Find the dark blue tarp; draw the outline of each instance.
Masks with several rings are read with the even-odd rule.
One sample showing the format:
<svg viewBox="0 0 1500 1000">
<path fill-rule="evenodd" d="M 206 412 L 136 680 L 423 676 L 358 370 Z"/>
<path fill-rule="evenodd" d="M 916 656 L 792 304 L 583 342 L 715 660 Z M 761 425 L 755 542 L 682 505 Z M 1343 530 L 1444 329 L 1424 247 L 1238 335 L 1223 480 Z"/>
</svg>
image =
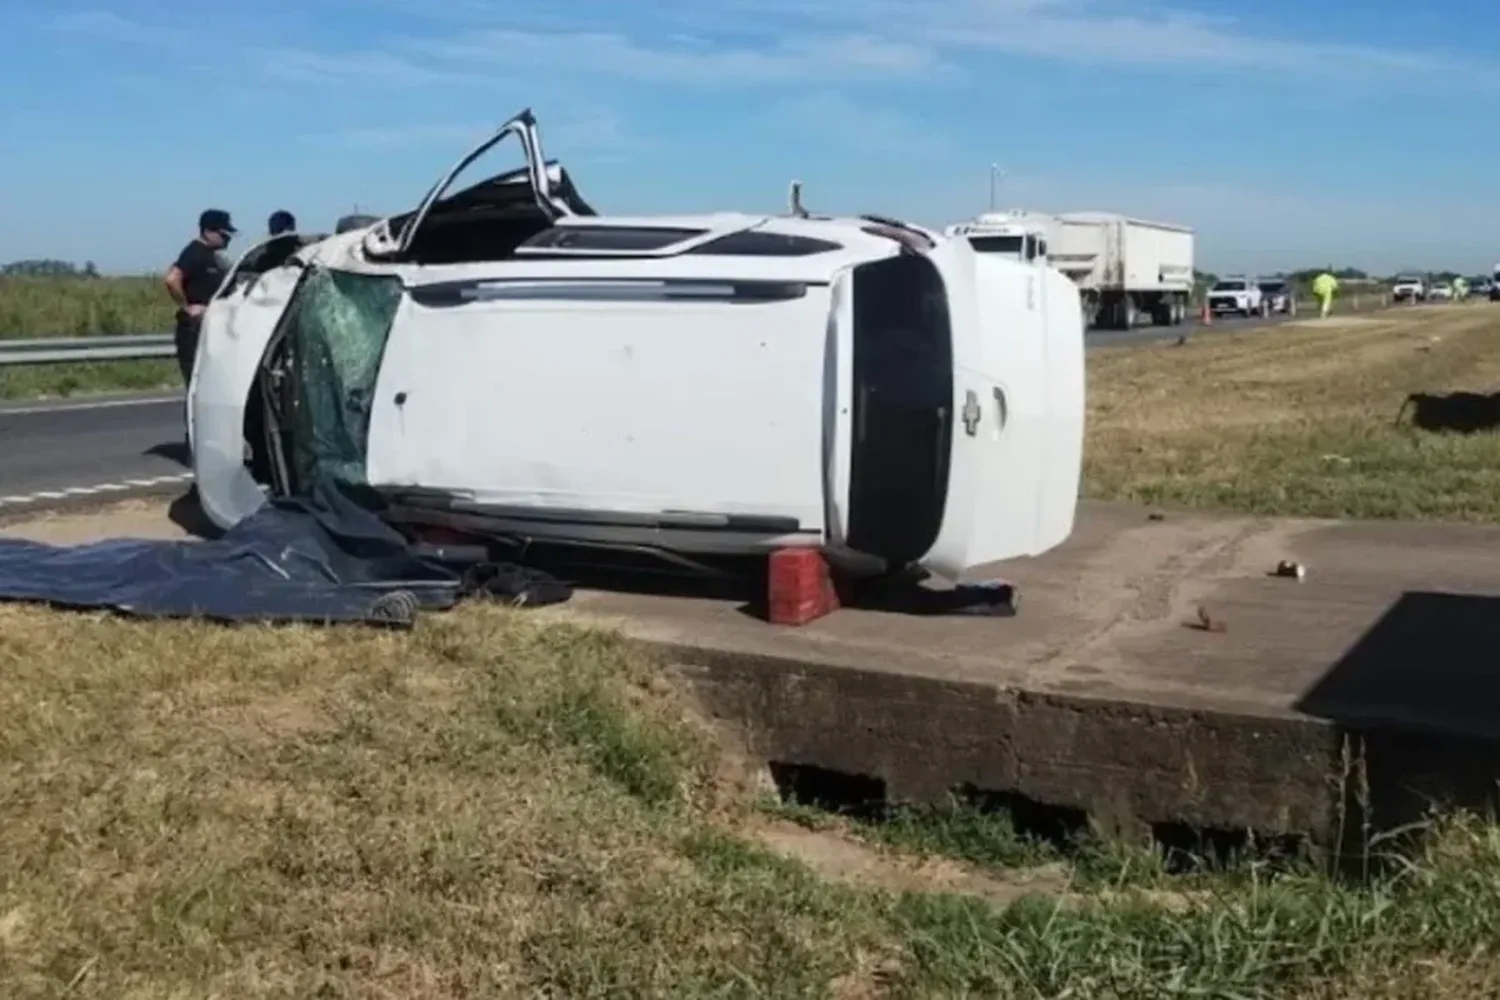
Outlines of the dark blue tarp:
<svg viewBox="0 0 1500 1000">
<path fill-rule="evenodd" d="M 555 603 L 568 597 L 569 588 L 552 578 L 516 567 L 469 567 L 467 571 L 416 554 L 403 537 L 382 520 L 374 507 L 336 489 L 323 489 L 311 499 L 276 499 L 217 539 L 199 541 L 109 540 L 72 547 L 0 537 L 0 600 L 42 602 L 65 607 L 110 610 L 143 617 L 272 622 L 363 622 L 398 626 L 409 625 L 418 610 L 447 610 L 472 593 L 485 593 L 531 604 Z"/>
</svg>

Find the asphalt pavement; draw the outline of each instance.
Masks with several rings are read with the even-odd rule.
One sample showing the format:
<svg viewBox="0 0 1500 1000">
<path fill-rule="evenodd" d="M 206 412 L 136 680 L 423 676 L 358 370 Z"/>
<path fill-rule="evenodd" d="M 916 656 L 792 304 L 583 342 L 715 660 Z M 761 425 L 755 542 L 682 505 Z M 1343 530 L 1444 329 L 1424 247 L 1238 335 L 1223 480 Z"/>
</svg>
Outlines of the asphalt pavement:
<svg viewBox="0 0 1500 1000">
<path fill-rule="evenodd" d="M 92 491 L 128 493 L 181 478 L 188 473 L 184 405 L 180 393 L 0 405 L 0 508 L 40 494 Z"/>
<path fill-rule="evenodd" d="M 145 396 L 123 396 L 0 405 L 0 508 L 43 505 L 48 501 L 99 494 L 127 494 L 186 480 L 189 473 L 182 395 L 174 393 Z M 1130 331 L 1096 331 L 1087 336 L 1090 347 L 1175 339 L 1183 333 L 1243 330 L 1278 322 L 1278 320 L 1222 320 L 1200 331 L 1196 324 L 1176 328 L 1148 327 Z"/>
</svg>

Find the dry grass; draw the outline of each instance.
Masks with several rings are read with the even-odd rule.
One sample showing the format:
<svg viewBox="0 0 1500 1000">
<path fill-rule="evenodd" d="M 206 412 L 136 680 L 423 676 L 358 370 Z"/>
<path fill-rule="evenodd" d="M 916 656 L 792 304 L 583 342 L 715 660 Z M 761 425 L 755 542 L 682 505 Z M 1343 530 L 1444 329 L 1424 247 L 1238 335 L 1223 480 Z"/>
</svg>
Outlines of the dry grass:
<svg viewBox="0 0 1500 1000">
<path fill-rule="evenodd" d="M 0 996 L 59 996 L 69 983 L 88 981 L 88 995 L 138 997 L 451 997 L 485 995 L 603 996 L 670 983 L 692 992 L 752 969 L 770 994 L 794 996 L 851 968 L 870 925 L 834 926 L 836 896 L 818 897 L 796 873 L 726 856 L 714 832 L 736 800 L 700 736 L 633 655 L 609 636 L 540 630 L 492 608 L 433 620 L 413 636 L 342 630 L 219 628 L 189 624 L 145 624 L 0 608 L 0 761 L 0 803 Z"/>
<path fill-rule="evenodd" d="M 1267 514 L 1480 520 L 1500 518 L 1500 397 L 1479 407 L 1492 429 L 1475 433 L 1430 432 L 1396 420 L 1409 393 L 1494 392 L 1500 385 L 1500 310 L 1484 303 L 1411 309 L 1241 334 L 1201 336 L 1180 347 L 1171 344 L 1100 349 L 1090 355 L 1090 420 L 1085 475 L 1089 495 L 1164 505 L 1235 509 Z"/>
<path fill-rule="evenodd" d="M 234 998 L 685 997 L 1156 997 L 1405 996 L 1426 981 L 1460 984 L 1424 995 L 1452 997 L 1494 971 L 1493 931 L 1500 913 L 1500 833 L 1457 821 L 1399 878 L 1356 889 L 1310 873 L 1274 878 L 1248 871 L 1194 880 L 1190 907 L 1146 855 L 1116 853 L 1112 870 L 1072 871 L 1044 846 L 1018 839 L 1002 817 L 958 814 L 906 819 L 883 831 L 823 820 L 804 836 L 765 815 L 746 776 L 642 655 L 611 635 L 534 624 L 519 614 L 481 606 L 423 620 L 413 633 L 147 623 L 10 606 L 0 619 L 0 995 L 10 1000 L 61 996 Z"/>
</svg>

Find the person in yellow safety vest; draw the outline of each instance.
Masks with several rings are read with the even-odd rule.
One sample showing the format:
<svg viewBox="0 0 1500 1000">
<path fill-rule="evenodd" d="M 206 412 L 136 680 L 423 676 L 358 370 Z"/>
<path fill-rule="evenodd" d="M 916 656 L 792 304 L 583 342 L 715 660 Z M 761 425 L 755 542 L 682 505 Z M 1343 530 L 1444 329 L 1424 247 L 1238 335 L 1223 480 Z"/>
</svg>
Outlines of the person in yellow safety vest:
<svg viewBox="0 0 1500 1000">
<path fill-rule="evenodd" d="M 1325 271 L 1315 278 L 1312 285 L 1312 289 L 1319 302 L 1320 310 L 1320 317 L 1325 318 L 1330 314 L 1334 295 L 1338 287 L 1338 282 L 1332 273 Z"/>
</svg>

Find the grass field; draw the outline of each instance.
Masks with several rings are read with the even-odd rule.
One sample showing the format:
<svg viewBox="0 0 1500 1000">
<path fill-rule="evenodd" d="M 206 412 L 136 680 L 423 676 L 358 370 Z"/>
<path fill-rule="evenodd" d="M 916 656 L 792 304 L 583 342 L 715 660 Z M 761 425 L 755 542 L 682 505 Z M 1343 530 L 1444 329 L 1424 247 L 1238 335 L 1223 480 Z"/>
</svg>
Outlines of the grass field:
<svg viewBox="0 0 1500 1000">
<path fill-rule="evenodd" d="M 1483 303 L 1424 307 L 1282 327 L 1269 332 L 1197 337 L 1184 345 L 1107 348 L 1091 353 L 1089 368 L 1090 421 L 1085 476 L 1089 495 L 1163 505 L 1235 509 L 1267 514 L 1468 520 L 1500 519 L 1500 397 L 1487 398 L 1500 384 L 1500 308 Z M 1458 431 L 1417 427 L 1402 406 L 1410 393 L 1447 394 L 1461 390 L 1478 394 L 1466 400 L 1426 404 L 1416 416 L 1428 427 L 1458 426 Z"/>
<path fill-rule="evenodd" d="M 39 337 L 161 333 L 172 329 L 174 309 L 158 275 L 136 277 L 86 278 L 52 278 L 0 277 L 0 338 L 32 338 Z"/>
<path fill-rule="evenodd" d="M 174 307 L 157 276 L 91 279 L 0 277 L 0 340 L 61 336 L 89 336 L 166 333 L 173 329 Z M 69 364 L 0 369 L 0 399 L 60 397 L 102 392 L 151 390 L 175 387 L 181 383 L 174 361 L 168 360 L 87 364 Z"/>
<path fill-rule="evenodd" d="M 0 605 L 0 995 L 10 1000 L 72 996 L 233 998 L 694 997 L 1310 998 L 1320 1000 L 1481 997 L 1500 979 L 1500 828 L 1468 817 L 1444 817 L 1398 863 L 1335 877 L 1315 858 L 1182 869 L 1142 845 L 1094 842 L 1060 845 L 1019 836 L 1005 815 L 956 810 L 855 821 L 773 801 L 763 780 L 641 653 L 611 635 L 540 624 L 520 613 L 482 605 L 424 619 L 413 633 L 152 623 Z M 1486 518 L 1496 511 L 1496 435 L 1421 432 L 1392 423 L 1408 392 L 1484 391 L 1500 371 L 1489 347 L 1500 332 L 1500 312 L 1478 304 L 1093 353 L 1087 487 L 1093 495 L 1268 512 Z M 1483 419 L 1483 403 L 1447 415 Z"/>
<path fill-rule="evenodd" d="M 1001 815 L 910 815 L 878 828 L 766 805 L 763 791 L 641 655 L 608 635 L 539 625 L 503 608 L 475 607 L 423 621 L 414 633 L 140 623 L 24 608 L 0 606 L 0 804 L 0 994 L 11 1000 L 48 997 L 836 997 L 1365 997 L 1469 997 L 1500 973 L 1493 930 L 1500 922 L 1500 831 L 1451 820 L 1400 873 L 1355 884 L 1304 871 L 1242 867 L 1173 877 L 1145 850 L 1097 845 L 1072 856 L 1016 836 Z"/>
</svg>

